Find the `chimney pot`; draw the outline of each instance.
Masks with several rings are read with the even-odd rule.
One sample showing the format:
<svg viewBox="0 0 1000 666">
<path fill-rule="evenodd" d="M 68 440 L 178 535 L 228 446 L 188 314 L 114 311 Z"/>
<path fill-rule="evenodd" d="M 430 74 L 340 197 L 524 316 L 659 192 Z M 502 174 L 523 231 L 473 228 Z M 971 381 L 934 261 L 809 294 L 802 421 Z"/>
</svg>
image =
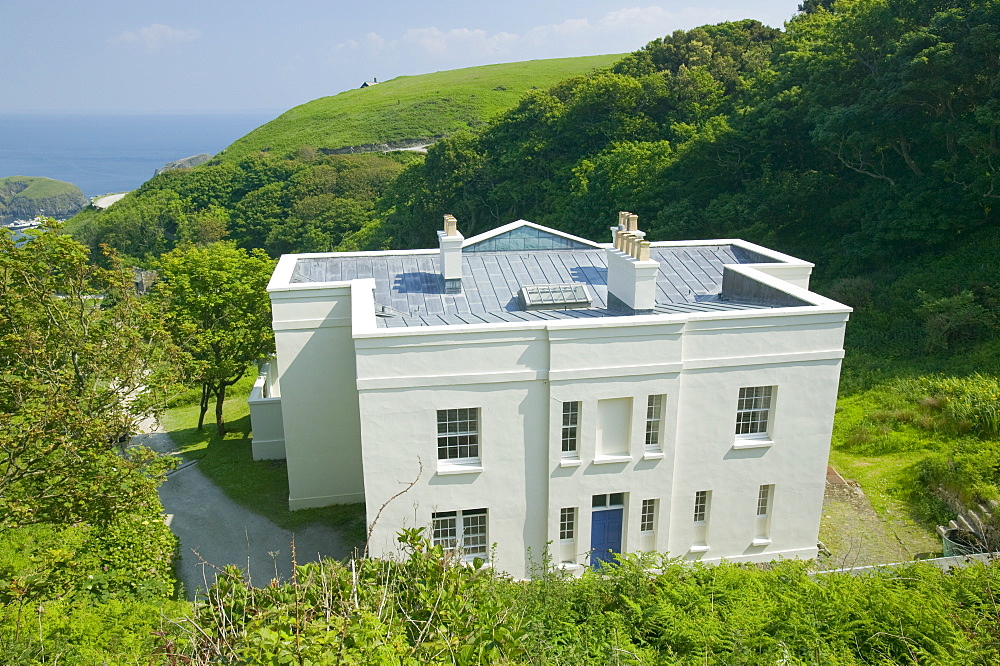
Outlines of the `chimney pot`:
<svg viewBox="0 0 1000 666">
<path fill-rule="evenodd" d="M 638 215 L 629 213 L 628 216 L 628 231 L 638 231 Z"/>
<path fill-rule="evenodd" d="M 641 261 L 648 261 L 650 258 L 650 247 L 651 243 L 649 241 L 641 240 L 638 244 L 639 249 L 637 259 Z"/>
<path fill-rule="evenodd" d="M 618 249 L 624 253 L 629 254 L 629 246 L 632 237 L 630 233 L 626 231 L 622 231 L 619 236 L 621 240 L 620 245 Z"/>
</svg>

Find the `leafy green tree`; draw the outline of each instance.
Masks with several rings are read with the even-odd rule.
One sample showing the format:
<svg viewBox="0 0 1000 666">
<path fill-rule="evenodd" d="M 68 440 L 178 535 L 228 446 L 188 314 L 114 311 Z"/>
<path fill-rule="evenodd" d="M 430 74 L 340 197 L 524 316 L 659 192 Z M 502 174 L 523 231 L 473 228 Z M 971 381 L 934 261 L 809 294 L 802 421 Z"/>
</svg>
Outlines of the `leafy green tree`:
<svg viewBox="0 0 1000 666">
<path fill-rule="evenodd" d="M 0 232 L 0 519 L 0 529 L 32 522 L 69 523 L 80 520 L 107 523 L 122 514 L 156 502 L 157 464 L 154 457 L 139 449 L 129 449 L 129 455 L 119 455 L 114 445 L 135 432 L 139 420 L 162 409 L 179 376 L 181 357 L 156 318 L 136 297 L 131 274 L 110 257 L 110 269 L 93 265 L 84 247 L 54 230 L 31 233 L 29 242 L 16 246 L 9 233 Z"/>
<path fill-rule="evenodd" d="M 198 428 L 202 429 L 211 398 L 215 396 L 215 416 L 219 434 L 225 434 L 223 407 L 227 389 L 243 377 L 252 362 L 265 358 L 274 348 L 269 298 L 266 289 L 274 264 L 262 250 L 246 251 L 227 241 L 199 247 L 188 245 L 180 246 L 160 257 L 156 265 L 160 277 L 153 290 L 154 297 L 162 306 L 167 327 L 177 344 L 192 356 L 196 364 L 194 375 L 202 387 Z"/>
<path fill-rule="evenodd" d="M 281 222 L 287 215 L 287 210 L 290 199 L 288 183 L 275 181 L 247 193 L 234 207 L 231 226 L 233 240 L 246 249 L 263 247 L 271 227 Z"/>
<path fill-rule="evenodd" d="M 188 215 L 179 223 L 177 232 L 178 240 L 183 243 L 192 243 L 196 245 L 204 245 L 217 242 L 228 236 L 229 214 L 223 207 L 211 205 L 207 208 Z"/>
<path fill-rule="evenodd" d="M 157 190 L 144 196 L 130 195 L 100 213 L 84 216 L 81 223 L 73 227 L 73 235 L 90 249 L 92 256 L 100 262 L 105 260 L 101 248 L 105 245 L 112 248 L 118 253 L 134 260 L 139 260 L 162 253 L 171 247 L 176 239 L 178 227 L 193 208 L 190 202 L 171 190 Z"/>
</svg>

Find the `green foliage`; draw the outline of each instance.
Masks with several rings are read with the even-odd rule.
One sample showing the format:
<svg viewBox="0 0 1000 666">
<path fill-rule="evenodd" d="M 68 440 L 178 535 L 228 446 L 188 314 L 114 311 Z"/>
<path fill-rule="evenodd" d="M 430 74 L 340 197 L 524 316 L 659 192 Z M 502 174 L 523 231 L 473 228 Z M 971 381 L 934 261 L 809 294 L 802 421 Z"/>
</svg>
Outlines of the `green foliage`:
<svg viewBox="0 0 1000 666">
<path fill-rule="evenodd" d="M 856 273 L 952 244 L 957 236 L 997 225 L 995 148 L 1000 2 L 975 0 L 954 6 L 904 0 L 852 0 L 807 4 L 783 34 L 749 20 L 675 32 L 622 59 L 611 71 L 568 80 L 544 93 L 536 93 L 461 144 L 461 160 L 438 158 L 436 151 L 456 153 L 455 146 L 442 143 L 431 148 L 425 163 L 397 181 L 386 200 L 386 233 L 405 246 L 429 244 L 439 215 L 451 211 L 473 233 L 520 216 L 584 236 L 601 239 L 616 210 L 635 210 L 652 238 L 742 237 L 814 258 L 823 271 Z"/>
<path fill-rule="evenodd" d="M 972 292 L 967 289 L 954 296 L 934 298 L 922 291 L 917 291 L 922 304 L 915 312 L 923 318 L 926 337 L 926 343 L 929 350 L 943 350 L 956 341 L 975 339 L 999 332 L 996 316 L 976 300 Z"/>
<path fill-rule="evenodd" d="M 927 395 L 921 403 L 937 417 L 933 425 L 953 434 L 973 434 L 983 438 L 1000 438 L 1000 377 L 975 374 L 968 377 L 923 377 L 915 381 L 911 391 Z"/>
<path fill-rule="evenodd" d="M 677 32 L 624 59 L 611 71 L 570 79 L 545 92 L 535 92 L 476 135 L 430 147 L 425 165 L 413 165 L 411 177 L 398 179 L 386 197 L 387 227 L 398 245 L 426 244 L 441 213 L 453 212 L 471 234 L 521 216 L 587 237 L 603 237 L 608 223 L 595 213 L 622 209 L 610 202 L 628 200 L 628 209 L 652 217 L 668 200 L 661 191 L 663 179 L 673 178 L 672 167 L 699 142 L 712 142 L 728 133 L 727 114 L 735 113 L 749 101 L 747 81 L 768 65 L 767 53 L 779 33 L 752 20 Z M 625 181 L 594 171 L 627 159 L 630 153 L 644 158 Z"/>
<path fill-rule="evenodd" d="M 422 159 L 413 152 L 386 152 L 390 145 L 430 142 L 465 129 L 482 125 L 487 119 L 513 106 L 526 91 L 613 63 L 619 56 L 593 56 L 485 66 L 397 79 L 362 90 L 352 90 L 297 107 L 235 142 L 208 164 L 192 169 L 176 169 L 160 174 L 104 212 L 88 208 L 70 222 L 69 231 L 96 254 L 104 243 L 138 263 L 145 263 L 183 242 L 206 244 L 229 238 L 245 249 L 265 248 L 273 257 L 285 252 L 315 252 L 376 246 L 384 242 L 384 235 L 378 228 L 373 206 L 405 165 Z"/>
<path fill-rule="evenodd" d="M 68 223 L 67 230 L 75 238 L 88 247 L 95 259 L 101 257 L 103 245 L 114 248 L 117 252 L 133 261 L 140 261 L 164 252 L 176 242 L 179 229 L 185 225 L 186 216 L 194 210 L 189 201 L 169 190 L 160 190 L 144 196 L 138 192 L 130 194 L 104 211 L 88 210 Z"/>
<path fill-rule="evenodd" d="M 868 389 L 840 399 L 834 429 L 834 447 L 854 454 L 874 456 L 891 456 L 906 452 L 922 452 L 913 461 L 905 475 L 910 480 L 900 492 L 922 517 L 940 519 L 941 492 L 967 506 L 987 500 L 1000 499 L 1000 379 L 992 375 L 973 374 L 965 377 L 938 375 L 926 375 L 885 381 Z"/>
<path fill-rule="evenodd" d="M 175 388 L 177 367 L 183 360 L 154 316 L 135 296 L 132 275 L 109 257 L 110 270 L 91 264 L 85 248 L 54 229 L 29 234 L 30 242 L 15 247 L 8 234 L 0 235 L 0 426 L 0 632 L 0 651 L 6 664 L 147 662 L 158 640 L 151 632 L 164 630 L 162 611 L 179 612 L 182 608 L 166 601 L 174 594 L 173 560 L 177 541 L 165 525 L 156 489 L 174 462 L 142 447 L 120 447 L 143 417 L 157 412 Z"/>
<path fill-rule="evenodd" d="M 153 299 L 163 310 L 166 327 L 175 342 L 194 359 L 193 378 L 202 386 L 201 409 L 198 427 L 202 427 L 211 395 L 216 397 L 216 424 L 221 435 L 226 431 L 223 410 L 226 390 L 244 376 L 250 363 L 266 358 L 273 350 L 274 344 L 267 284 L 274 267 L 273 262 L 260 250 L 248 252 L 225 242 L 202 247 L 182 245 L 162 256 L 156 264 L 159 278 L 153 290 Z"/>
<path fill-rule="evenodd" d="M 9 606 L 0 608 L 0 648 L 5 664 L 13 666 L 59 663 L 85 665 L 114 664 L 170 664 L 164 654 L 180 636 L 175 623 L 187 611 L 186 603 L 171 601 L 151 601 L 111 598 L 104 600 L 59 599 L 20 607 Z"/>
<path fill-rule="evenodd" d="M 0 529 L 32 522 L 72 522 L 81 520 L 105 523 L 138 505 L 156 501 L 155 487 L 164 470 L 162 462 L 140 449 L 121 457 L 113 445 L 133 431 L 144 416 L 158 412 L 175 386 L 181 357 L 154 315 L 136 298 L 130 272 L 120 268 L 102 269 L 89 263 L 85 248 L 55 231 L 31 233 L 31 240 L 18 248 L 6 233 L 0 236 L 0 397 Z"/>
<path fill-rule="evenodd" d="M 803 562 L 782 562 L 763 567 L 722 563 L 711 567 L 655 557 L 624 557 L 618 566 L 588 572 L 578 579 L 545 568 L 531 581 L 512 581 L 490 569 L 459 565 L 415 528 L 399 533 L 405 557 L 401 562 L 357 560 L 344 564 L 330 561 L 298 567 L 293 582 L 263 589 L 249 588 L 238 571 L 228 571 L 199 608 L 193 655 L 178 650 L 177 656 L 208 657 L 239 663 L 479 664 L 486 663 L 607 664 L 746 664 L 805 663 L 851 664 L 950 663 L 989 664 L 998 658 L 996 601 L 993 595 L 1000 571 L 996 566 L 975 565 L 948 573 L 920 564 L 864 576 L 836 575 L 810 577 Z"/>
</svg>

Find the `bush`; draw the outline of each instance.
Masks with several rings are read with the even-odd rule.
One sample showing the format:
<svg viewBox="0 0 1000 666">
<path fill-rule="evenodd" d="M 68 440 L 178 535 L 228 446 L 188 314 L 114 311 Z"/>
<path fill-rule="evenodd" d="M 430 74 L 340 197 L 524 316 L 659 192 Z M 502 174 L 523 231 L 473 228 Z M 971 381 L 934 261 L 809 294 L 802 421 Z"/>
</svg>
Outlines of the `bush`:
<svg viewBox="0 0 1000 666">
<path fill-rule="evenodd" d="M 928 351 L 943 351 L 956 342 L 979 339 L 996 330 L 996 318 L 992 313 L 976 301 L 972 292 L 967 289 L 954 296 L 934 298 L 922 291 L 917 291 L 922 304 L 915 311 L 923 319 L 926 338 L 925 343 Z"/>
<path fill-rule="evenodd" d="M 180 638 L 176 623 L 168 618 L 182 618 L 188 609 L 185 602 L 145 602 L 126 599 L 110 599 L 103 601 L 64 599 L 37 604 L 0 606 L 0 652 L 6 665 L 60 664 L 87 665 L 112 664 L 166 664 L 165 658 L 159 656 Z"/>
<path fill-rule="evenodd" d="M 177 651 L 173 657 L 245 663 L 542 664 L 806 664 L 995 663 L 998 659 L 998 611 L 991 592 L 1000 582 L 1000 565 L 975 565 L 947 573 L 919 563 L 896 570 L 875 571 L 866 576 L 836 574 L 811 577 L 803 561 L 774 562 L 766 566 L 724 563 L 714 566 L 672 560 L 658 555 L 623 556 L 617 566 L 586 572 L 580 579 L 542 568 L 534 580 L 515 581 L 491 570 L 459 565 L 423 537 L 419 529 L 403 534 L 410 558 L 402 562 L 360 560 L 347 564 L 330 561 L 299 567 L 293 582 L 261 589 L 249 588 L 235 569 L 226 573 L 198 610 L 197 628 L 193 628 L 194 652 Z"/>
</svg>

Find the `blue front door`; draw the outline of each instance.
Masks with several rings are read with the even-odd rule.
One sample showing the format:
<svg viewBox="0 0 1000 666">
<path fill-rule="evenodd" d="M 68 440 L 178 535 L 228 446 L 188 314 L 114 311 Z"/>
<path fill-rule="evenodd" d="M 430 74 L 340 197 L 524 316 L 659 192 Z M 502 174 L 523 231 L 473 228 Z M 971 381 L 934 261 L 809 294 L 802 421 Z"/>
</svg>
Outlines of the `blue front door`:
<svg viewBox="0 0 1000 666">
<path fill-rule="evenodd" d="M 621 552 L 621 546 L 623 515 L 623 508 L 592 511 L 591 545 L 591 558 L 590 563 L 591 567 L 596 568 L 603 562 L 614 562 L 614 553 Z"/>
</svg>

